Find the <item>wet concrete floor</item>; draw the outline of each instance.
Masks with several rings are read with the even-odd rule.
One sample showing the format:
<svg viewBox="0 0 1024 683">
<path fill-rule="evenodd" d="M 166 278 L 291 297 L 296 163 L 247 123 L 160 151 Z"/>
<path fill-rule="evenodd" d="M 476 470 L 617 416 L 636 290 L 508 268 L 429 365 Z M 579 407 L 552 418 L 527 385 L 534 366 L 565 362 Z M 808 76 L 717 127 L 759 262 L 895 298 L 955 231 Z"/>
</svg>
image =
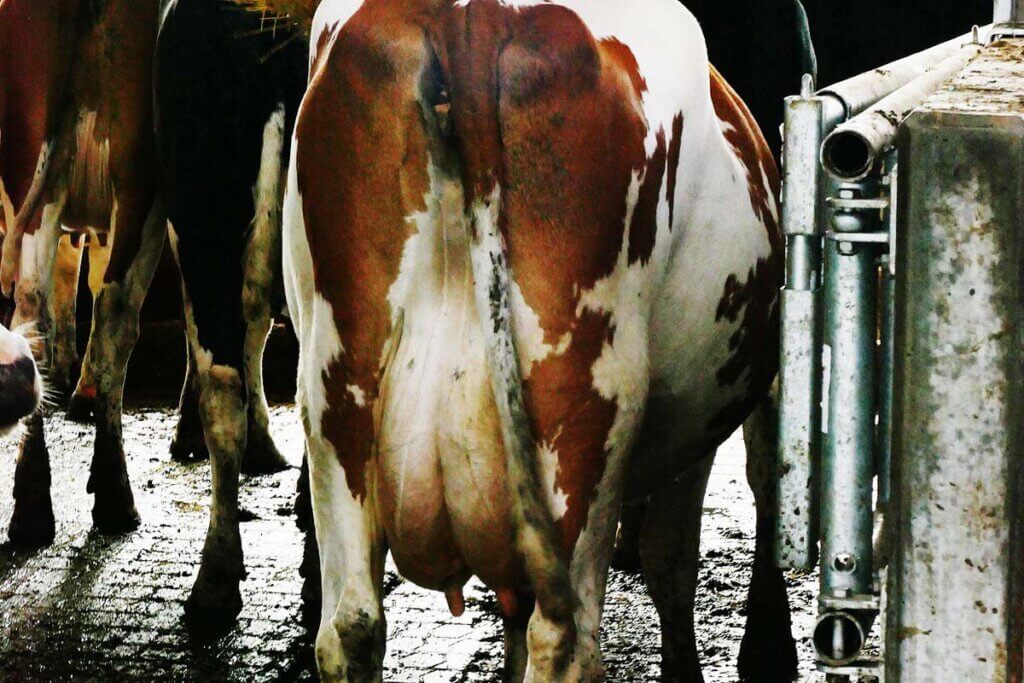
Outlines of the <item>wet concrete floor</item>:
<svg viewBox="0 0 1024 683">
<path fill-rule="evenodd" d="M 51 453 L 57 536 L 54 546 L 32 554 L 0 549 L 0 679 L 16 681 L 55 680 L 158 680 L 239 681 L 313 680 L 312 637 L 299 622 L 301 581 L 297 573 L 303 544 L 291 510 L 298 469 L 243 482 L 241 504 L 252 515 L 241 528 L 248 576 L 242 585 L 243 608 L 236 626 L 211 643 L 192 639 L 180 620 L 184 603 L 197 570 L 208 517 L 209 464 L 182 465 L 171 462 L 167 453 L 177 414 L 168 408 L 131 408 L 124 418 L 124 438 L 137 505 L 144 522 L 138 531 L 122 536 L 102 536 L 90 531 L 91 496 L 85 492 L 93 429 L 54 417 L 46 422 Z M 385 681 L 497 681 L 504 647 L 494 598 L 478 584 L 468 586 L 466 615 L 451 618 L 442 595 L 424 591 L 401 579 L 391 570 L 386 580 L 388 635 Z M 743 442 L 736 436 L 721 448 L 709 485 L 702 539 L 702 562 L 696 620 L 707 683 L 736 681 L 735 664 L 744 622 L 744 606 L 753 548 L 754 507 L 743 475 Z M 602 645 L 609 681 L 654 681 L 659 679 L 658 618 L 639 578 L 613 571 L 607 596 Z M 795 574 L 788 576 L 801 662 L 800 680 L 819 680 L 812 673 L 809 633 L 813 625 L 815 577 Z M 301 430 L 293 407 L 276 407 L 272 415 L 272 430 L 280 448 L 296 465 L 301 455 Z M 12 507 L 11 492 L 16 444 L 9 439 L 0 443 L 0 537 L 5 537 Z"/>
</svg>

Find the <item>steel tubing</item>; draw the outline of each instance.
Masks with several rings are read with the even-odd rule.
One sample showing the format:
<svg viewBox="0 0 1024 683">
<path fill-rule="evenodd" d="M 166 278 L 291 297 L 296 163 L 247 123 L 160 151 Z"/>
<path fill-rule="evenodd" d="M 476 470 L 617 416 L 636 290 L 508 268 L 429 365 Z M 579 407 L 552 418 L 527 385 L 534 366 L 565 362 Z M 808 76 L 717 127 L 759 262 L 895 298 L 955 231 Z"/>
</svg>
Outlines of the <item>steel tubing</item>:
<svg viewBox="0 0 1024 683">
<path fill-rule="evenodd" d="M 973 32 L 958 37 L 865 73 L 852 77 L 821 90 L 819 94 L 837 99 L 845 109 L 847 118 L 856 116 L 887 96 L 914 80 L 959 50 L 963 45 L 975 42 Z M 990 27 L 986 27 L 981 33 L 986 33 Z"/>
<path fill-rule="evenodd" d="M 956 50 L 932 68 L 876 103 L 860 114 L 840 125 L 828 135 L 822 145 L 821 156 L 822 163 L 828 172 L 845 181 L 861 180 L 874 170 L 880 157 L 894 146 L 899 127 L 909 114 L 945 83 L 955 77 L 979 52 L 980 46 L 971 44 Z"/>
</svg>

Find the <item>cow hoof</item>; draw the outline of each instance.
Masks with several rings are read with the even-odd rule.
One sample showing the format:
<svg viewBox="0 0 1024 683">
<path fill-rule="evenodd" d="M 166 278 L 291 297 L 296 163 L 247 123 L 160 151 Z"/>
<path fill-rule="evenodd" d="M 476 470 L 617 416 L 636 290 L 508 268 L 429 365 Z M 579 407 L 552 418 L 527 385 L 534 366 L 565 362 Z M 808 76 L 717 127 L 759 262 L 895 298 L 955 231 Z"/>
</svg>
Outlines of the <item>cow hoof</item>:
<svg viewBox="0 0 1024 683">
<path fill-rule="evenodd" d="M 185 604 L 184 613 L 185 623 L 194 634 L 215 635 L 234 623 L 242 607 L 242 602 L 238 582 L 230 581 L 219 584 L 198 580 Z"/>
<path fill-rule="evenodd" d="M 748 683 L 780 683 L 793 681 L 798 678 L 798 659 L 795 642 L 788 632 L 783 634 L 773 635 L 773 630 L 758 628 L 745 635 L 741 643 L 738 664 L 739 680 Z"/>
<path fill-rule="evenodd" d="M 636 546 L 628 545 L 617 545 L 614 550 L 611 562 L 611 567 L 622 572 L 632 574 L 639 574 L 641 571 L 641 563 L 639 550 Z"/>
<path fill-rule="evenodd" d="M 276 473 L 288 469 L 290 465 L 281 454 L 271 438 L 266 435 L 261 437 L 251 433 L 242 459 L 241 470 L 246 475 L 260 475 Z"/>
<path fill-rule="evenodd" d="M 94 526 L 99 532 L 106 534 L 117 534 L 131 532 L 138 528 L 140 524 L 140 517 L 135 507 L 130 492 L 126 499 L 122 495 L 120 501 L 111 500 L 112 496 L 97 496 L 92 513 Z"/>
<path fill-rule="evenodd" d="M 69 402 L 66 417 L 69 421 L 81 424 L 94 424 L 94 407 L 95 399 L 76 393 L 72 395 Z"/>
<path fill-rule="evenodd" d="M 15 507 L 8 531 L 8 538 L 12 547 L 19 550 L 36 550 L 51 545 L 55 537 L 55 522 L 52 510 L 48 505 L 31 506 L 20 504 Z"/>
<path fill-rule="evenodd" d="M 172 442 L 170 449 L 171 460 L 180 463 L 189 463 L 207 460 L 209 459 L 209 452 L 204 439 L 202 438 L 189 444 L 189 440 L 182 437 L 176 437 Z"/>
</svg>

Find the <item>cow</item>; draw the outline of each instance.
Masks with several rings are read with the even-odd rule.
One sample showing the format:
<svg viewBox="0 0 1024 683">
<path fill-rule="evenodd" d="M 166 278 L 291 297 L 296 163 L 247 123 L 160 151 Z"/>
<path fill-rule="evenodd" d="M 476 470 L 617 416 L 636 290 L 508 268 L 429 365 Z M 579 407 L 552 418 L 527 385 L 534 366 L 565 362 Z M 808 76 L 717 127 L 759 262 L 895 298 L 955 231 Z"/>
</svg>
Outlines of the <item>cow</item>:
<svg viewBox="0 0 1024 683">
<path fill-rule="evenodd" d="M 279 471 L 288 465 L 270 437 L 262 374 L 263 351 L 280 287 L 280 211 L 292 124 L 306 83 L 308 51 L 306 39 L 284 22 L 276 22 L 244 12 L 232 4 L 202 0 L 165 0 L 162 7 L 155 56 L 154 96 L 156 129 L 162 192 L 169 216 L 171 243 L 182 275 L 189 355 L 188 372 L 181 400 L 181 418 L 171 452 L 180 460 L 208 448 L 212 473 L 210 524 L 199 572 L 186 605 L 186 616 L 194 624 L 221 623 L 235 616 L 241 607 L 239 584 L 245 573 L 239 528 L 238 485 L 240 470 L 252 474 Z"/>
<path fill-rule="evenodd" d="M 43 384 L 28 342 L 21 334 L 10 331 L 0 323 L 0 437 L 6 435 L 24 418 L 35 412 L 39 405 L 43 394 Z"/>
<path fill-rule="evenodd" d="M 161 252 L 167 230 L 156 188 L 155 145 L 152 130 L 152 55 L 159 9 L 157 0 L 90 2 L 79 0 L 0 0 L 0 44 L 6 46 L 0 77 L 0 177 L 2 181 L 4 239 L 0 264 L 0 288 L 5 294 L 14 289 L 16 324 L 36 321 L 41 340 L 51 331 L 48 308 L 53 288 L 53 272 L 62 229 L 110 234 L 110 259 L 94 302 L 94 332 L 86 360 L 96 384 L 80 386 L 96 421 L 96 441 L 87 489 L 96 495 L 92 515 L 95 526 L 106 533 L 135 529 L 139 522 L 126 467 L 121 434 L 122 391 L 127 362 L 138 333 L 138 313 Z M 8 533 L 13 544 L 33 548 L 53 542 L 54 526 L 42 416 L 37 409 L 30 421 L 18 460 L 15 479 L 15 506 Z M 37 348 L 37 357 L 46 358 L 45 348 Z"/>
<path fill-rule="evenodd" d="M 285 290 L 300 344 L 297 398 L 306 435 L 312 503 L 321 559 L 323 606 L 315 648 L 324 680 L 380 681 L 385 642 L 381 576 L 388 549 L 403 576 L 445 594 L 453 614 L 462 613 L 462 585 L 474 574 L 495 592 L 505 620 L 507 678 L 537 681 L 594 680 L 602 677 L 598 637 L 607 570 L 622 500 L 651 497 L 640 545 L 644 574 L 662 622 L 664 680 L 701 680 L 693 622 L 701 504 L 715 447 L 753 413 L 769 424 L 764 400 L 777 367 L 777 300 L 782 268 L 776 164 L 747 109 L 709 64 L 704 39 L 694 16 L 673 0 L 364 0 L 312 2 L 239 1 L 310 26 L 310 81 L 296 119 L 283 211 Z M 780 679 L 795 674 L 791 635 L 765 632 L 754 677 Z M 773 452 L 766 439 L 750 439 L 751 472 L 771 473 Z M 770 500 L 770 476 L 753 476 L 760 519 Z M 750 623 L 789 625 L 788 614 L 749 614 Z M 788 610 L 782 601 L 752 602 L 751 610 Z M 770 560 L 755 563 L 783 591 Z"/>
</svg>

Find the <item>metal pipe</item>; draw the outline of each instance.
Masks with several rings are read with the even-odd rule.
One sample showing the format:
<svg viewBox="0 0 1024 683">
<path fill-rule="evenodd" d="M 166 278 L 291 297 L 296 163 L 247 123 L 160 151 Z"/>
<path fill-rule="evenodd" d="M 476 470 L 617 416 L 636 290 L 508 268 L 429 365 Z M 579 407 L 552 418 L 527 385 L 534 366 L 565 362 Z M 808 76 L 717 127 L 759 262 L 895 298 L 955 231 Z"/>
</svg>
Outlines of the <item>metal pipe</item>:
<svg viewBox="0 0 1024 683">
<path fill-rule="evenodd" d="M 965 45 L 974 42 L 973 31 L 923 51 L 842 81 L 819 91 L 820 95 L 833 97 L 844 107 L 847 119 L 864 111 L 883 98 L 907 84 L 938 64 Z M 987 27 L 981 31 L 986 31 L 991 27 Z"/>
<path fill-rule="evenodd" d="M 821 355 L 821 310 L 822 236 L 825 228 L 822 183 L 826 182 L 818 164 L 818 152 L 823 137 L 840 119 L 842 112 L 833 102 L 813 95 L 813 78 L 808 75 L 804 79 L 801 95 L 786 99 L 784 147 L 784 172 L 782 226 L 787 242 L 787 276 L 781 299 L 781 324 L 780 399 L 778 440 L 779 462 L 777 493 L 775 560 L 778 567 L 789 569 L 811 569 L 816 565 L 818 556 L 818 490 L 816 469 L 820 451 Z"/>
<path fill-rule="evenodd" d="M 842 667 L 856 660 L 860 656 L 876 615 L 870 611 L 844 609 L 842 610 L 829 610 L 822 613 L 816 622 L 812 637 L 812 644 L 820 661 L 831 667 Z"/>
<path fill-rule="evenodd" d="M 840 125 L 826 138 L 822 146 L 821 156 L 822 162 L 827 171 L 845 181 L 852 182 L 866 177 L 875 167 L 881 156 L 893 147 L 899 127 L 908 114 L 945 83 L 955 77 L 978 53 L 980 46 L 971 44 L 958 49 L 932 68 L 884 98 L 860 114 Z"/>
<path fill-rule="evenodd" d="M 881 270 L 880 295 L 880 339 L 878 380 L 877 467 L 877 506 L 883 512 L 889 501 L 890 495 L 892 440 L 892 426 L 893 414 L 892 410 L 894 339 L 894 312 L 895 278 L 889 266 L 889 257 L 885 256 Z"/>
<path fill-rule="evenodd" d="M 821 476 L 821 589 L 824 597 L 842 597 L 870 594 L 873 581 L 872 542 L 875 417 L 875 348 L 877 324 L 878 244 L 842 242 L 842 234 L 837 234 L 826 240 L 825 289 L 825 341 L 823 362 L 827 378 L 827 400 L 823 422 L 827 429 L 823 437 Z M 861 234 L 875 231 L 875 226 L 864 224 L 870 214 L 836 211 L 833 223 L 835 230 Z M 855 194 L 847 189 L 839 195 L 853 199 Z"/>
</svg>

